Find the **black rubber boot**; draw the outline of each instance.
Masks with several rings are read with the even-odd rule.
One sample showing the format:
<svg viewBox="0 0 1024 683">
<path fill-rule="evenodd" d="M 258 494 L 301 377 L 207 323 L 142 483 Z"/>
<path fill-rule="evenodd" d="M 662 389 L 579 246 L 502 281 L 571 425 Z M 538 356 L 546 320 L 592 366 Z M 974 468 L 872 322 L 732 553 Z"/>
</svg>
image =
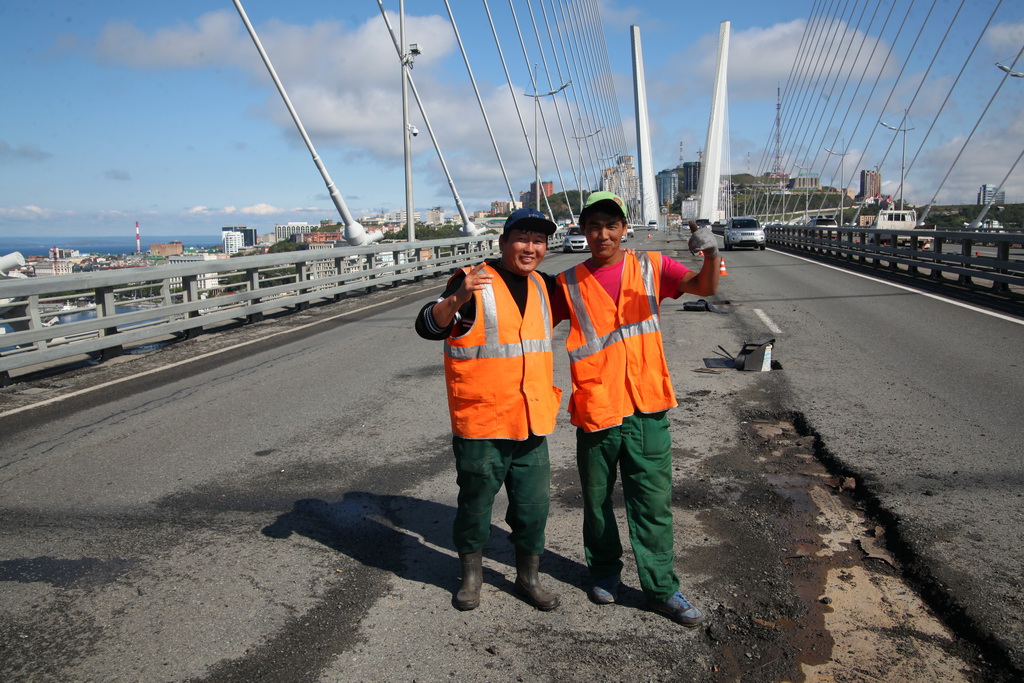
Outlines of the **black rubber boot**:
<svg viewBox="0 0 1024 683">
<path fill-rule="evenodd" d="M 517 594 L 524 598 L 538 609 L 545 611 L 554 610 L 559 604 L 559 599 L 556 594 L 546 589 L 540 584 L 539 569 L 539 555 L 530 555 L 516 548 L 516 561 L 517 575 L 515 586 Z"/>
<path fill-rule="evenodd" d="M 482 581 L 482 548 L 472 553 L 466 554 L 459 554 L 462 572 L 462 584 L 456 596 L 455 604 L 457 608 L 464 611 L 474 609 L 479 606 Z"/>
</svg>

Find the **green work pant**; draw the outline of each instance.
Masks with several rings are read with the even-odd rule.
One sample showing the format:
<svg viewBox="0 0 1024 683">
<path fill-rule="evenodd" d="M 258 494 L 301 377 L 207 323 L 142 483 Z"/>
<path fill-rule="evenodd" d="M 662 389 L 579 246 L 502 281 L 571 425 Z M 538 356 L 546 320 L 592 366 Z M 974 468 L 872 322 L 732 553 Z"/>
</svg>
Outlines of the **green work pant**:
<svg viewBox="0 0 1024 683">
<path fill-rule="evenodd" d="M 453 533 L 455 549 L 460 553 L 471 553 L 483 547 L 489 537 L 494 498 L 504 483 L 509 500 L 505 519 L 511 530 L 510 541 L 527 554 L 541 555 L 545 542 L 545 530 L 550 502 L 550 467 L 546 437 L 532 435 L 524 441 L 501 439 L 467 439 L 452 435 L 459 490 Z"/>
<path fill-rule="evenodd" d="M 583 493 L 585 557 L 593 580 L 620 574 L 623 566 L 621 558 L 623 551 L 613 510 L 612 495 L 618 468 L 621 472 L 629 532 L 642 590 L 648 598 L 665 602 L 678 590 L 679 580 L 674 568 L 673 531 L 671 500 L 672 487 L 671 440 L 665 412 L 650 414 L 637 413 L 624 419 L 622 425 L 597 432 L 577 431 L 577 461 Z"/>
</svg>

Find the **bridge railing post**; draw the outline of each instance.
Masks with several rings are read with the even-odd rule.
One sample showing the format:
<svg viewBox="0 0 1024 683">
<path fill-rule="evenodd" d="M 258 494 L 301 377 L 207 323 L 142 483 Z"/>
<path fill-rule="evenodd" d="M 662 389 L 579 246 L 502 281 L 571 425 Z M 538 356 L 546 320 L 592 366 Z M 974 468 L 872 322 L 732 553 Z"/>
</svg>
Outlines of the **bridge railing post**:
<svg viewBox="0 0 1024 683">
<path fill-rule="evenodd" d="M 260 272 L 258 268 L 246 268 L 246 281 L 249 292 L 256 293 L 260 288 Z M 264 318 L 262 311 L 248 314 L 246 318 L 247 323 L 254 323 L 262 321 Z M 254 306 L 262 301 L 262 297 L 253 297 L 247 302 L 246 306 Z"/>
<path fill-rule="evenodd" d="M 116 315 L 116 300 L 114 287 L 97 287 L 94 292 L 95 310 L 97 318 L 108 318 Z M 123 346 L 118 345 L 105 348 L 100 352 L 100 360 L 105 361 L 123 354 Z M 110 327 L 103 327 L 99 332 L 99 336 L 110 336 L 118 333 L 118 328 L 114 325 Z"/>
<path fill-rule="evenodd" d="M 1007 262 L 1010 258 L 1010 244 L 1007 240 L 996 243 L 996 260 L 1002 262 Z M 1008 283 L 993 280 L 992 289 L 997 292 L 1009 292 L 1010 288 Z M 996 272 L 1002 274 L 1008 274 L 1008 270 L 1004 268 L 997 268 Z"/>
<path fill-rule="evenodd" d="M 971 238 L 964 238 L 961 243 L 961 254 L 964 258 L 964 265 L 969 266 L 973 258 L 972 252 L 974 243 Z M 973 281 L 971 277 L 961 272 L 958 277 L 958 283 L 965 285 L 972 285 Z"/>
</svg>

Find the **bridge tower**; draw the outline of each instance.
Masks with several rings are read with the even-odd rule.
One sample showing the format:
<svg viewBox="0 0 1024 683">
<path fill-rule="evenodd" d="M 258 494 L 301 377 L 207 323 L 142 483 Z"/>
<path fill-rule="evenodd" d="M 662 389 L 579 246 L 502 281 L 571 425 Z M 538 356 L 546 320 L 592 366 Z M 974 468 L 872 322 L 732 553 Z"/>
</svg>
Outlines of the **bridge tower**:
<svg viewBox="0 0 1024 683">
<path fill-rule="evenodd" d="M 714 221 L 719 220 L 723 217 L 719 208 L 720 180 L 722 161 L 727 84 L 728 49 L 730 29 L 730 22 L 726 21 L 720 24 L 720 35 L 716 63 L 716 67 L 712 103 L 707 133 L 707 139 L 701 172 L 701 185 L 699 217 Z"/>
<path fill-rule="evenodd" d="M 631 28 L 634 86 L 636 128 L 637 134 L 637 154 L 638 158 L 640 223 L 645 226 L 649 221 L 658 219 L 656 184 L 651 151 L 648 112 L 639 27 L 634 24 Z"/>
</svg>

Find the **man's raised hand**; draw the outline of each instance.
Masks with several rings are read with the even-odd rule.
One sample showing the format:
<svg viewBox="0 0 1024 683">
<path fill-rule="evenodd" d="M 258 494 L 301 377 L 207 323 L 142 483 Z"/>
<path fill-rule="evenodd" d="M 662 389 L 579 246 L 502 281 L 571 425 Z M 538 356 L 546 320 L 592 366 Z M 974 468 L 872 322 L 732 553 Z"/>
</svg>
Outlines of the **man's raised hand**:
<svg viewBox="0 0 1024 683">
<path fill-rule="evenodd" d="M 710 227 L 704 226 L 696 230 L 691 236 L 688 241 L 688 247 L 692 254 L 697 254 L 703 251 L 707 257 L 714 258 L 717 254 L 717 242 Z"/>
</svg>

